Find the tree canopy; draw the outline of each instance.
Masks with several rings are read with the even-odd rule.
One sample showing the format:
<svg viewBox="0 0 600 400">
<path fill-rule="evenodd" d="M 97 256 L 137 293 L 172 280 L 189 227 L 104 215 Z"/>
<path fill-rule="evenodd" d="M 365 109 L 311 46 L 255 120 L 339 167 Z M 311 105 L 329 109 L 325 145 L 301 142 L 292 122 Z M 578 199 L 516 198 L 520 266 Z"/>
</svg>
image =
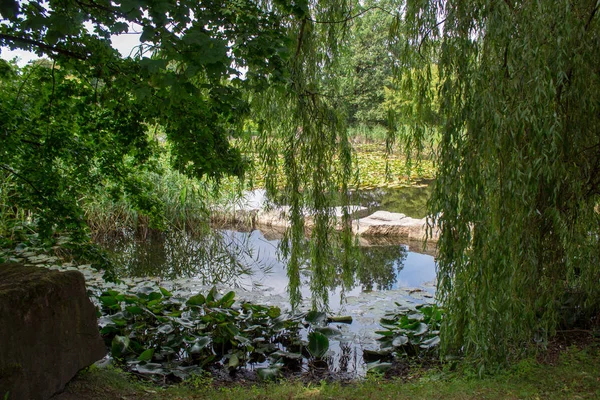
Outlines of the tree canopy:
<svg viewBox="0 0 600 400">
<path fill-rule="evenodd" d="M 482 368 L 498 363 L 503 364 L 519 356 L 534 343 L 543 343 L 559 329 L 566 329 L 579 319 L 585 321 L 598 312 L 600 299 L 600 216 L 598 208 L 600 196 L 600 31 L 597 1 L 482 2 L 457 0 L 453 1 L 407 1 L 405 24 L 408 41 L 413 43 L 411 57 L 438 66 L 440 82 L 438 86 L 442 127 L 437 157 L 438 171 L 431 203 L 432 219 L 442 231 L 438 245 L 438 295 L 447 310 L 442 339 L 446 354 L 465 353 Z M 418 69 L 420 86 L 426 88 L 431 66 Z M 429 102 L 434 94 L 416 91 L 422 102 Z"/>
</svg>

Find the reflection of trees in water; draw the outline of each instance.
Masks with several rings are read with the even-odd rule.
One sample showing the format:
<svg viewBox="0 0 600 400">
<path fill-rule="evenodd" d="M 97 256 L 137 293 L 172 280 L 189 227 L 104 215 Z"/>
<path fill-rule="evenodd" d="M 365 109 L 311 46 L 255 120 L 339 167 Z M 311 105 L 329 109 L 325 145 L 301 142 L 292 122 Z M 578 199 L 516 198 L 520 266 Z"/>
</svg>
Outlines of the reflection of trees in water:
<svg viewBox="0 0 600 400">
<path fill-rule="evenodd" d="M 194 276 L 206 285 L 219 283 L 238 287 L 243 278 L 251 275 L 258 261 L 253 258 L 252 250 L 246 235 L 234 236 L 226 235 L 219 231 L 212 231 L 199 235 L 176 231 L 161 233 L 155 233 L 142 240 L 130 234 L 115 238 L 105 238 L 97 239 L 98 243 L 108 250 L 112 259 L 121 275 L 133 277 L 155 276 L 168 279 Z"/>
<path fill-rule="evenodd" d="M 248 277 L 260 270 L 266 273 L 269 269 L 266 261 L 261 260 L 261 254 L 255 247 L 249 233 L 212 230 L 206 233 L 198 234 L 175 231 L 160 233 L 154 233 L 143 239 L 136 238 L 133 233 L 118 237 L 96 239 L 104 248 L 108 249 L 120 275 L 131 277 L 157 276 L 166 279 L 173 279 L 192 276 L 203 284 L 208 285 L 220 283 L 233 287 L 238 287 L 243 284 L 249 284 Z M 302 261 L 302 281 L 298 284 L 310 286 L 312 291 L 319 287 L 331 290 L 340 288 L 349 291 L 359 286 L 365 291 L 378 290 L 389 290 L 394 286 L 407 254 L 405 247 L 400 245 L 388 246 L 364 247 L 355 248 L 348 257 L 351 261 L 344 270 L 342 260 L 346 256 L 340 248 L 334 249 L 330 257 L 330 263 L 324 271 L 319 282 L 314 280 L 308 262 L 308 245 L 306 257 Z M 288 290 L 296 290 L 291 286 Z"/>
<path fill-rule="evenodd" d="M 404 246 L 387 246 L 385 247 L 366 247 L 360 248 L 360 260 L 356 272 L 357 280 L 361 283 L 363 291 L 380 290 L 390 290 L 396 282 L 398 274 L 403 267 L 407 252 Z"/>
<path fill-rule="evenodd" d="M 310 269 L 305 263 L 304 274 L 311 282 L 311 288 L 318 285 L 333 290 L 340 288 L 346 291 L 350 291 L 360 285 L 363 291 L 382 290 L 390 290 L 397 281 L 397 275 L 402 269 L 408 253 L 405 246 L 401 245 L 383 246 L 361 247 L 355 248 L 350 257 L 349 269 L 344 270 L 343 265 L 344 252 L 336 248 L 330 256 L 330 263 L 325 270 L 327 282 L 314 282 L 310 273 Z M 304 262 L 308 262 L 308 256 Z"/>
</svg>

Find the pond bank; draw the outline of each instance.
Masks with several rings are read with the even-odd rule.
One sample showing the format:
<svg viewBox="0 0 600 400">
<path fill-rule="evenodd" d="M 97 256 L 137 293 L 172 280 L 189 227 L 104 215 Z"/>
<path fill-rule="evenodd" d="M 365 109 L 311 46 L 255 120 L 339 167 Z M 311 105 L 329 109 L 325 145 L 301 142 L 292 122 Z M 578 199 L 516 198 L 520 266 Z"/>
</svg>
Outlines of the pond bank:
<svg viewBox="0 0 600 400">
<path fill-rule="evenodd" d="M 359 244 L 364 246 L 379 245 L 386 242 L 423 243 L 413 248 L 423 248 L 423 254 L 435 255 L 435 245 L 439 237 L 439 231 L 428 226 L 427 218 L 413 218 L 403 213 L 392 210 L 382 210 L 379 203 L 374 201 L 372 192 L 370 197 L 363 193 L 355 198 L 358 204 L 349 206 L 348 211 L 353 219 L 352 226 L 352 233 L 359 238 Z M 290 207 L 285 205 L 274 205 L 267 199 L 265 191 L 261 189 L 247 192 L 240 202 L 225 208 L 217 208 L 211 211 L 211 219 L 214 224 L 219 225 L 235 226 L 239 229 L 246 230 L 260 229 L 278 240 L 291 225 L 289 217 Z M 304 213 L 305 221 L 305 229 L 308 236 L 314 226 L 312 214 L 308 210 Z M 342 207 L 336 207 L 330 211 L 338 219 L 338 226 L 340 230 L 343 211 Z M 410 191 L 418 190 L 424 192 L 422 187 L 402 189 Z M 425 206 L 424 200 L 420 198 L 421 208 Z M 394 192 L 400 192 L 399 188 Z M 415 212 L 421 214 L 421 210 Z"/>
<path fill-rule="evenodd" d="M 307 384 L 297 381 L 282 381 L 275 383 L 257 384 L 240 381 L 233 385 L 218 384 L 209 377 L 197 377 L 184 384 L 168 387 L 162 387 L 140 381 L 128 374 L 113 369 L 101 370 L 96 368 L 82 373 L 68 385 L 64 393 L 57 395 L 53 400 L 76 400 L 80 399 L 97 400 L 146 399 L 150 400 L 207 399 L 307 399 L 431 399 L 435 398 L 452 399 L 515 399 L 561 399 L 570 398 L 591 399 L 600 397 L 600 343 L 596 340 L 586 343 L 555 344 L 554 351 L 558 347 L 561 351 L 550 361 L 524 360 L 510 369 L 493 376 L 479 378 L 470 373 L 458 371 L 451 372 L 435 369 L 424 371 L 417 367 L 405 380 L 389 379 L 374 375 L 366 379 L 349 384 L 326 382 Z"/>
</svg>

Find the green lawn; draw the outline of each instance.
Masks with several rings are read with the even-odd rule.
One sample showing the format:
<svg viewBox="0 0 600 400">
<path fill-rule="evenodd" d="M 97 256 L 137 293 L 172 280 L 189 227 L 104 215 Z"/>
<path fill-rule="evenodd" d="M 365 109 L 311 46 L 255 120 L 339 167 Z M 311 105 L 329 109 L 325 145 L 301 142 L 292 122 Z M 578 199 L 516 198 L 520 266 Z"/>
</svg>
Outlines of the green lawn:
<svg viewBox="0 0 600 400">
<path fill-rule="evenodd" d="M 119 371 L 94 369 L 82 373 L 69 385 L 64 393 L 56 397 L 57 400 L 92 399 L 170 399 L 231 399 L 235 400 L 260 399 L 489 399 L 600 399 L 600 343 L 596 342 L 582 350 L 572 346 L 552 363 L 539 363 L 532 359 L 523 361 L 511 369 L 492 376 L 480 378 L 465 372 L 445 372 L 437 370 L 430 370 L 406 383 L 374 377 L 353 384 L 327 383 L 313 384 L 285 381 L 275 383 L 251 385 L 247 383 L 225 386 L 215 383 L 209 378 L 204 378 L 184 384 L 165 388 L 140 382 Z"/>
</svg>

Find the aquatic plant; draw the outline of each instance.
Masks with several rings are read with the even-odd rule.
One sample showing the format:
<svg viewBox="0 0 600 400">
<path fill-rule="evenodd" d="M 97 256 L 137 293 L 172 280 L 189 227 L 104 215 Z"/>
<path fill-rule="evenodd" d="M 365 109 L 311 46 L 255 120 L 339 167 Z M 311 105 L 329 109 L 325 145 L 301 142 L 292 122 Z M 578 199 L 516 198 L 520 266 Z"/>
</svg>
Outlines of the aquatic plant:
<svg viewBox="0 0 600 400">
<path fill-rule="evenodd" d="M 113 360 L 125 368 L 140 374 L 158 377 L 164 380 L 180 380 L 209 369 L 225 369 L 232 372 L 249 364 L 258 366 L 257 375 L 262 379 L 272 379 L 280 375 L 281 369 L 298 370 L 302 367 L 304 359 L 322 359 L 329 349 L 328 337 L 340 333 L 334 328 L 327 327 L 328 319 L 325 313 L 312 312 L 293 315 L 285 314 L 277 307 L 246 303 L 236 304 L 234 291 L 221 296 L 214 287 L 206 295 L 199 293 L 187 299 L 174 295 L 164 287 L 144 286 L 133 292 L 124 293 L 114 290 L 106 290 L 97 298 L 100 316 L 100 330 Z M 308 341 L 301 340 L 300 330 L 309 327 Z"/>
</svg>

